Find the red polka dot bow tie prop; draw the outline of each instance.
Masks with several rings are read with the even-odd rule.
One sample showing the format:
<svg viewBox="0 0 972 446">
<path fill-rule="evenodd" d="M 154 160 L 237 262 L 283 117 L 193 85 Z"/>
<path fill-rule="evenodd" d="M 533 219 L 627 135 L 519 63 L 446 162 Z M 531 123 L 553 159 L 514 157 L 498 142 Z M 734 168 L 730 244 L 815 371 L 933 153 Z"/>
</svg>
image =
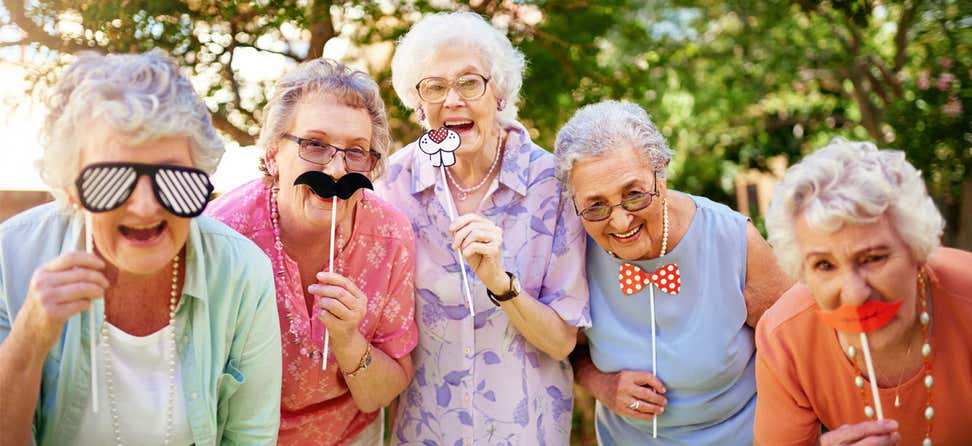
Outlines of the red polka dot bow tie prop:
<svg viewBox="0 0 972 446">
<path fill-rule="evenodd" d="M 649 274 L 636 265 L 624 263 L 620 266 L 619 273 L 619 283 L 621 291 L 625 295 L 631 295 L 641 291 L 650 284 L 654 284 L 662 291 L 669 294 L 676 295 L 680 292 L 680 288 L 681 282 L 679 269 L 676 264 L 670 264 L 664 265 Z"/>
</svg>

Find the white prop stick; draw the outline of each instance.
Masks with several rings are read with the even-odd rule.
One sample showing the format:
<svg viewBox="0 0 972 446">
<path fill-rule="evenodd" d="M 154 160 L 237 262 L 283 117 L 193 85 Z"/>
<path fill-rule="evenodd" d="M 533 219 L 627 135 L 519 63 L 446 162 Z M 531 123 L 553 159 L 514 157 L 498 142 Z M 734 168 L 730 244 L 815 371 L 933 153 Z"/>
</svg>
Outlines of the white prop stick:
<svg viewBox="0 0 972 446">
<path fill-rule="evenodd" d="M 459 249 L 455 248 L 460 264 L 460 269 L 463 287 L 466 299 L 466 303 L 471 315 L 475 315 L 468 280 L 465 269 L 464 259 Z M 447 180 L 444 165 L 439 165 L 442 176 L 442 180 L 446 190 L 447 204 L 447 209 L 451 222 L 455 219 L 454 204 L 452 200 L 451 190 Z"/>
<path fill-rule="evenodd" d="M 877 416 L 877 420 L 883 420 L 883 411 L 879 394 L 872 360 L 866 333 L 862 332 L 861 331 L 860 336 L 861 345 L 864 355 L 866 367 L 868 373 L 872 395 L 874 400 L 875 408 Z"/>
<path fill-rule="evenodd" d="M 93 300 L 87 313 L 88 313 L 89 336 L 90 348 L 90 363 L 92 406 L 93 413 L 97 413 L 99 408 L 98 393 L 98 386 L 96 360 L 96 339 L 97 339 L 95 327 L 95 306 Z M 87 253 L 94 254 L 92 224 L 91 212 L 85 211 L 84 235 L 85 239 L 85 249 Z"/>
<path fill-rule="evenodd" d="M 657 366 L 656 343 L 656 334 L 655 311 L 654 285 L 649 285 L 650 308 L 651 324 L 652 361 L 652 374 L 657 377 Z M 652 419 L 652 437 L 657 439 L 657 413 Z"/>
<path fill-rule="evenodd" d="M 334 254 L 336 209 L 338 197 L 334 196 L 332 199 L 331 226 L 330 231 L 330 240 L 328 272 L 333 274 L 334 268 Z M 325 328 L 324 343 L 323 347 L 322 366 L 322 370 L 326 371 L 329 353 L 329 330 Z"/>
</svg>

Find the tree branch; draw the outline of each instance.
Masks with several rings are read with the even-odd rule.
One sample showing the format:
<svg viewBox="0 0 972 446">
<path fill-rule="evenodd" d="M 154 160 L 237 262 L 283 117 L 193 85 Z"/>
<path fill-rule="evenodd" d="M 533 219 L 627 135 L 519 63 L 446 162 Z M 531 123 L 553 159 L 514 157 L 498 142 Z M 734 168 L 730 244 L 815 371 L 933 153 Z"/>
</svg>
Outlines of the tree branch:
<svg viewBox="0 0 972 446">
<path fill-rule="evenodd" d="M 327 41 L 333 37 L 335 32 L 330 11 L 331 1 L 323 0 L 315 0 L 310 9 L 308 20 L 311 37 L 310 44 L 306 59 L 309 60 L 323 56 L 323 48 Z"/>
<path fill-rule="evenodd" d="M 280 51 L 259 47 L 254 44 L 243 43 L 236 41 L 235 44 L 236 47 L 245 47 L 254 49 L 258 51 L 263 52 L 280 55 L 286 57 L 295 61 L 296 62 L 301 62 L 304 58 L 295 53 L 291 51 Z"/>
<path fill-rule="evenodd" d="M 239 128 L 232 124 L 222 113 L 212 113 L 212 120 L 214 127 L 225 134 L 230 138 L 243 146 L 253 145 L 256 140 L 254 136 Z"/>
<path fill-rule="evenodd" d="M 919 0 L 915 0 L 911 2 L 905 2 L 904 8 L 897 24 L 896 34 L 894 39 L 896 48 L 894 60 L 894 66 L 892 71 L 895 75 L 900 72 L 906 62 L 908 40 L 907 35 L 918 7 L 914 4 Z"/>
<path fill-rule="evenodd" d="M 26 15 L 26 0 L 3 0 L 3 5 L 6 9 L 12 22 L 25 34 L 27 40 L 38 43 L 51 49 L 62 52 L 73 53 L 85 50 L 100 52 L 105 54 L 105 49 L 95 46 L 84 46 L 48 33 L 39 25 Z"/>
</svg>

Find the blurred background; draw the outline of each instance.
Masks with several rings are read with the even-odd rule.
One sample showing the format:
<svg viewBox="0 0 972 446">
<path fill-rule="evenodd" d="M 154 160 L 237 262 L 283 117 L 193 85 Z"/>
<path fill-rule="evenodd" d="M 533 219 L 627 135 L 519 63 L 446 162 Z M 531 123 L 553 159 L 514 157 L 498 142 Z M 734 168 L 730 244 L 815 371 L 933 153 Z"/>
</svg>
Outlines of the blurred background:
<svg viewBox="0 0 972 446">
<path fill-rule="evenodd" d="M 324 55 L 368 72 L 382 85 L 396 148 L 417 138 L 422 129 L 393 94 L 389 68 L 396 39 L 426 13 L 459 9 L 477 11 L 505 32 L 529 59 L 519 116 L 539 145 L 551 150 L 557 130 L 579 106 L 608 98 L 633 100 L 648 110 L 676 153 L 668 176 L 671 187 L 721 201 L 752 217 L 759 227 L 776 179 L 791 164 L 837 135 L 900 150 L 924 173 L 927 186 L 947 220 L 945 245 L 972 248 L 972 2 L 955 0 L 929 1 L 800 0 L 672 1 L 589 0 L 359 1 L 299 0 L 295 1 L 133 0 L 95 2 L 70 0 L 2 0 L 0 19 L 0 221 L 21 210 L 50 199 L 32 164 L 42 153 L 36 134 L 43 118 L 45 93 L 79 51 L 140 52 L 153 48 L 164 48 L 184 69 L 208 105 L 229 149 L 213 179 L 219 192 L 258 176 L 256 138 L 262 110 L 276 78 L 298 62 Z M 591 399 L 579 390 L 574 419 L 574 444 L 594 444 Z"/>
</svg>

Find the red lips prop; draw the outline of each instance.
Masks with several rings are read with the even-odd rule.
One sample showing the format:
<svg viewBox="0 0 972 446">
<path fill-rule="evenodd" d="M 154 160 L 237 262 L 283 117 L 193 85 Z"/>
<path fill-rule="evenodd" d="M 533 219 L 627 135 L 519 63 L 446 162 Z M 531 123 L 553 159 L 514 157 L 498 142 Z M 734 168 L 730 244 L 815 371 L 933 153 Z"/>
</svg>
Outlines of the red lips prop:
<svg viewBox="0 0 972 446">
<path fill-rule="evenodd" d="M 844 305 L 832 310 L 818 310 L 818 314 L 824 322 L 839 331 L 847 333 L 870 333 L 887 325 L 895 317 L 903 302 L 903 298 L 893 302 L 873 301 L 868 301 L 859 306 Z"/>
</svg>

